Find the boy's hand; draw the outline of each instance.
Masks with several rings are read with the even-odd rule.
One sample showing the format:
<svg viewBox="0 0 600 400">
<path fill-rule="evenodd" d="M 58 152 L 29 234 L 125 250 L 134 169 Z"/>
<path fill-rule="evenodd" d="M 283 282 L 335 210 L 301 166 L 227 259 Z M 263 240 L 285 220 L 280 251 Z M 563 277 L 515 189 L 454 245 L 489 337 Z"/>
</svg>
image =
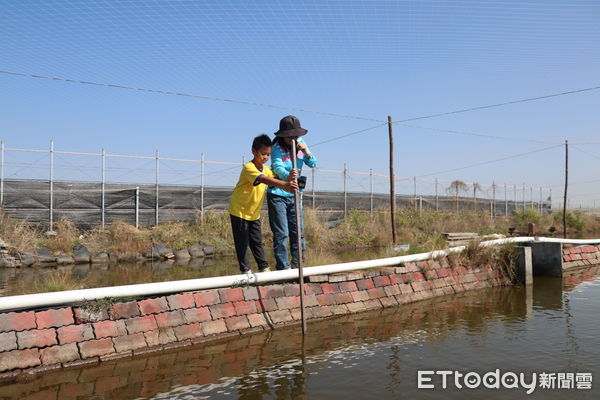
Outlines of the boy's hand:
<svg viewBox="0 0 600 400">
<path fill-rule="evenodd" d="M 288 176 L 288 180 L 289 182 L 294 181 L 296 181 L 298 176 L 298 172 L 297 169 L 292 169 L 289 174 Z"/>
<path fill-rule="evenodd" d="M 298 187 L 297 180 L 295 179 L 291 181 L 287 181 L 283 188 L 285 190 L 291 193 L 293 193 L 298 190 Z"/>
</svg>

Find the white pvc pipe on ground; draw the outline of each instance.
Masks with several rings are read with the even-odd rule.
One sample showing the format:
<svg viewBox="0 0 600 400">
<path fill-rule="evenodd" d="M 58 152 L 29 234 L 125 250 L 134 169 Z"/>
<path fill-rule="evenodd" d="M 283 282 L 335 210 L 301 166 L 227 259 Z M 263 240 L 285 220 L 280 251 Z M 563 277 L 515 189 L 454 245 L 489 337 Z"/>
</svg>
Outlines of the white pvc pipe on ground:
<svg viewBox="0 0 600 400">
<path fill-rule="evenodd" d="M 150 296 L 182 292 L 252 285 L 269 282 L 297 280 L 299 276 L 298 268 L 288 270 L 207 278 L 129 285 L 34 294 L 0 297 L 0 312 L 12 310 L 48 307 L 53 306 L 107 298 Z M 304 276 L 322 275 L 381 267 L 395 266 L 402 263 L 422 261 L 464 251 L 467 246 L 459 246 L 452 248 L 425 253 L 362 261 L 334 264 L 304 268 Z M 489 246 L 510 243 L 543 242 L 581 244 L 593 244 L 600 243 L 600 239 L 564 239 L 533 237 L 515 237 L 511 238 L 497 239 L 481 242 L 479 246 Z"/>
</svg>

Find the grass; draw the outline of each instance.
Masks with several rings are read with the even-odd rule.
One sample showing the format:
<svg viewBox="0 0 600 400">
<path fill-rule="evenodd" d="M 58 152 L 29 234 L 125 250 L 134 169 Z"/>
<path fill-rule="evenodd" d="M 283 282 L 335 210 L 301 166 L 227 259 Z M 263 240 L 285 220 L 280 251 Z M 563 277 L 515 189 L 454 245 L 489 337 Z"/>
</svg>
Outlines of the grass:
<svg viewBox="0 0 600 400">
<path fill-rule="evenodd" d="M 161 241 L 174 250 L 188 247 L 198 242 L 214 246 L 222 251 L 232 252 L 233 242 L 228 214 L 221 212 L 207 212 L 203 217 L 191 222 L 166 222 L 154 227 L 137 228 L 122 221 L 116 221 L 103 230 L 98 227 L 82 233 L 71 221 L 61 218 L 55 224 L 56 235 L 47 238 L 35 227 L 7 216 L 0 210 L 0 236 L 7 242 L 12 253 L 19 251 L 32 252 L 38 247 L 44 246 L 53 251 L 71 252 L 74 245 L 84 244 L 91 253 L 106 252 L 110 251 L 128 254 L 145 252 L 150 245 Z M 510 227 L 514 227 L 516 233 L 527 232 L 527 225 L 532 222 L 536 224 L 536 234 L 549 236 L 548 229 L 555 226 L 557 236 L 562 230 L 562 213 L 558 211 L 551 215 L 540 215 L 534 210 L 518 211 L 513 216 L 491 218 L 486 212 L 456 214 L 452 212 L 438 212 L 424 209 L 422 213 L 409 206 L 401 209 L 396 213 L 397 242 L 411 244 L 411 253 L 430 251 L 447 247 L 442 234 L 446 232 L 475 232 L 480 234 L 499 233 L 508 233 Z M 388 213 L 384 211 L 373 213 L 358 211 L 348 211 L 346 217 L 334 227 L 328 227 L 322 217 L 323 213 L 307 207 L 304 211 L 305 237 L 309 249 L 313 252 L 311 264 L 318 260 L 320 264 L 336 262 L 335 258 L 327 255 L 344 248 L 390 247 L 392 239 Z M 579 237 L 588 237 L 600 234 L 600 218 L 569 211 L 567 218 L 570 233 Z M 267 247 L 273 243 L 268 223 L 268 216 L 263 212 L 262 219 L 263 240 Z"/>
</svg>

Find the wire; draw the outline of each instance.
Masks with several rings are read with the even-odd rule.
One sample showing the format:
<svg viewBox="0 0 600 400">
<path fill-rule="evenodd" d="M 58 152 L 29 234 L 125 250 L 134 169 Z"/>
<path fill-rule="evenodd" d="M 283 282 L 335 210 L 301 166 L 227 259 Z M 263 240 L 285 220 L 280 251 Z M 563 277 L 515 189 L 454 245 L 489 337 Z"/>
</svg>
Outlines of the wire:
<svg viewBox="0 0 600 400">
<path fill-rule="evenodd" d="M 571 146 L 571 148 L 575 148 L 574 149 L 587 155 L 596 159 L 600 160 L 600 156 L 595 155 L 584 150 L 576 146 Z"/>
<path fill-rule="evenodd" d="M 523 156 L 548 150 L 562 146 L 563 145 L 556 145 L 544 148 L 523 153 L 521 153 L 496 159 L 460 167 L 447 170 L 430 173 L 429 174 L 419 175 L 416 177 L 422 177 L 429 176 L 451 172 L 455 171 L 474 167 L 493 163 L 506 160 Z"/>
<path fill-rule="evenodd" d="M 225 102 L 271 108 L 282 109 L 290 111 L 295 111 L 318 114 L 335 117 L 364 120 L 381 122 L 380 120 L 364 117 L 352 115 L 335 113 L 299 108 L 263 103 L 232 99 L 200 95 L 181 92 L 136 87 L 116 84 L 97 82 L 51 76 L 37 75 L 26 73 L 7 71 L 0 70 L 0 73 L 10 75 L 66 82 L 80 84 L 138 91 L 157 94 L 181 96 L 209 100 Z"/>
</svg>

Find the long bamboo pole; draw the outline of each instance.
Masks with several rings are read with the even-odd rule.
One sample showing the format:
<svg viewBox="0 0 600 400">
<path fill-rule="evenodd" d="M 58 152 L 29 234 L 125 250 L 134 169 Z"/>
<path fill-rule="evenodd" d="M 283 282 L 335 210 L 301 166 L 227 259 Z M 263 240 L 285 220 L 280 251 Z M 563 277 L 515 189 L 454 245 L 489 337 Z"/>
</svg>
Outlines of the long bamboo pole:
<svg viewBox="0 0 600 400">
<path fill-rule="evenodd" d="M 303 267 L 302 250 L 302 235 L 300 211 L 301 210 L 300 199 L 300 192 L 299 189 L 294 192 L 296 217 L 296 230 L 298 253 L 297 258 L 298 256 L 299 281 L 300 301 L 302 328 L 302 334 L 305 335 L 307 331 L 307 328 L 305 314 L 304 287 Z M 297 161 L 296 156 L 297 152 L 296 141 L 295 138 L 292 142 L 292 161 L 293 169 L 297 169 Z"/>
<path fill-rule="evenodd" d="M 395 197 L 394 174 L 394 159 L 393 155 L 394 151 L 393 141 L 392 124 L 392 117 L 388 115 L 388 122 L 389 144 L 389 158 L 390 180 L 390 191 L 391 213 L 392 240 L 392 244 L 396 245 L 396 230 L 395 223 L 396 201 Z"/>
</svg>

